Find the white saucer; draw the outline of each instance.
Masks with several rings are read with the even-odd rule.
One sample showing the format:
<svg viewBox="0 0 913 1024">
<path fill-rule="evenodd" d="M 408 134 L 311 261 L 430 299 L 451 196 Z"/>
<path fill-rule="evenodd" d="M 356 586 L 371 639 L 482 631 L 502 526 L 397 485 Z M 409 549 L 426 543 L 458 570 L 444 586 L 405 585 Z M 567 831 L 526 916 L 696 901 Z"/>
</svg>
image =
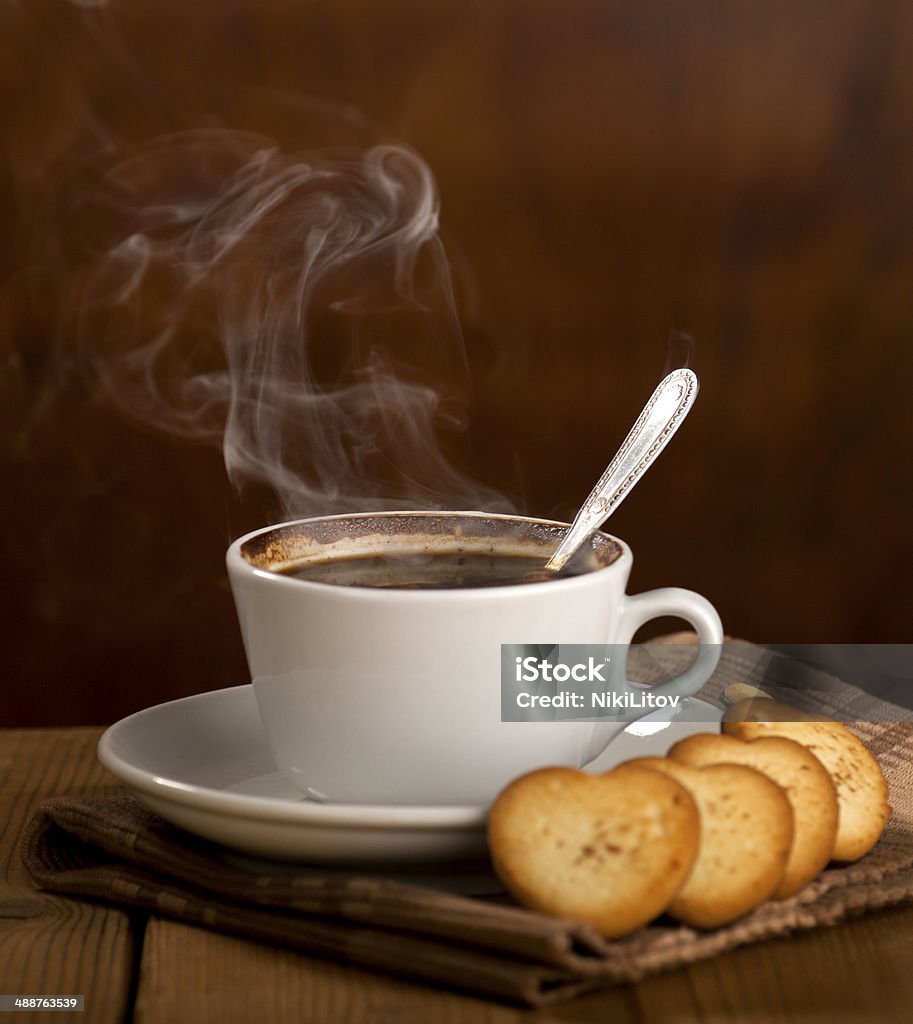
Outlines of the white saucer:
<svg viewBox="0 0 913 1024">
<path fill-rule="evenodd" d="M 170 823 L 247 855 L 287 861 L 333 864 L 408 864 L 461 860 L 485 856 L 485 806 L 392 806 L 311 803 L 278 772 L 264 737 L 252 686 L 242 686 L 199 694 L 143 710 L 111 726 L 99 740 L 98 758 L 143 804 Z M 696 698 L 686 698 L 671 722 L 660 722 L 658 712 L 631 724 L 587 770 L 603 771 L 632 756 L 663 754 L 673 743 L 693 733 L 713 730 L 722 713 Z"/>
</svg>

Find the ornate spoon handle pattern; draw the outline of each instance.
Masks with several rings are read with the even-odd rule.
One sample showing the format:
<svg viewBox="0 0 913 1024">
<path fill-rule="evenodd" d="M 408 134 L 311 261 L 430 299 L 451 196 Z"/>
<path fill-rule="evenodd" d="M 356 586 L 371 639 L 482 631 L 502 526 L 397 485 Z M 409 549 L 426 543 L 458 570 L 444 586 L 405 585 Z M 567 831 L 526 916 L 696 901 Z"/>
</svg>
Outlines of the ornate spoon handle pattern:
<svg viewBox="0 0 913 1024">
<path fill-rule="evenodd" d="M 583 504 L 567 534 L 544 568 L 550 571 L 559 571 L 589 534 L 600 526 L 617 508 L 665 446 L 689 412 L 698 391 L 698 379 L 691 369 L 678 369 L 666 376 L 658 385 L 615 456 Z"/>
</svg>

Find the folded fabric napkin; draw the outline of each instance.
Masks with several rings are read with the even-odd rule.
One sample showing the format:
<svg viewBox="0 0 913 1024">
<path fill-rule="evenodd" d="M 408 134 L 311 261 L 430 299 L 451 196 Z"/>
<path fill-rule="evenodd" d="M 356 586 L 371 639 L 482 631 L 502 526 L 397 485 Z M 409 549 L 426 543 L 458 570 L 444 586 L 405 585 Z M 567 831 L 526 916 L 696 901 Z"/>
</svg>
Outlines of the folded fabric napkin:
<svg viewBox="0 0 913 1024">
<path fill-rule="evenodd" d="M 865 706 L 868 717 L 883 719 L 852 725 L 881 763 L 889 784 L 893 815 L 878 845 L 859 864 L 829 869 L 792 899 L 767 903 L 733 925 L 703 933 L 663 919 L 625 938 L 607 942 L 585 924 L 526 911 L 501 898 L 469 898 L 383 877 L 307 869 L 246 868 L 219 847 L 165 823 L 127 795 L 53 798 L 40 805 L 22 837 L 22 858 L 36 885 L 56 892 L 108 901 L 205 927 L 442 985 L 533 1006 L 556 1002 L 600 985 L 625 982 L 714 955 L 729 948 L 797 930 L 832 924 L 851 914 L 913 898 L 913 724 L 897 720 L 908 716 L 891 704 L 879 708 L 840 681 L 821 678 L 827 713 L 846 719 L 840 709 Z M 732 681 L 762 682 L 752 645 L 729 645 L 710 691 L 711 698 Z"/>
</svg>

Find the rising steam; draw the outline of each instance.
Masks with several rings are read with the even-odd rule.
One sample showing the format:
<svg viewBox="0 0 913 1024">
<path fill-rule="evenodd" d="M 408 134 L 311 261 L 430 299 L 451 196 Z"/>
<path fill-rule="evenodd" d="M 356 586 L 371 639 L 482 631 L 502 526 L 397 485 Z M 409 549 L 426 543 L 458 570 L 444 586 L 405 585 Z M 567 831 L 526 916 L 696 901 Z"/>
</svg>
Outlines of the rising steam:
<svg viewBox="0 0 913 1024">
<path fill-rule="evenodd" d="M 153 142 L 109 170 L 93 203 L 106 234 L 83 280 L 79 334 L 81 350 L 108 397 L 132 417 L 190 438 L 222 444 L 228 476 L 239 489 L 252 480 L 274 488 L 286 515 L 402 507 L 509 508 L 507 500 L 457 469 L 441 450 L 440 437 L 464 426 L 468 374 L 446 257 L 438 235 L 438 198 L 431 172 L 415 152 L 401 145 L 380 145 L 360 151 L 287 154 L 267 139 L 246 133 L 209 130 L 178 133 Z"/>
</svg>

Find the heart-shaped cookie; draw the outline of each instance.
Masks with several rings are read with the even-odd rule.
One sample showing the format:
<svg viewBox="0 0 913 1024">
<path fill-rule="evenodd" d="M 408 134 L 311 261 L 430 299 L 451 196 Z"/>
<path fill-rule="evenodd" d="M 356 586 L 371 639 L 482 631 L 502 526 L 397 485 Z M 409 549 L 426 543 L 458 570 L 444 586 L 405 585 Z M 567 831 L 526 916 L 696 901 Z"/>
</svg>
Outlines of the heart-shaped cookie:
<svg viewBox="0 0 913 1024">
<path fill-rule="evenodd" d="M 735 701 L 727 701 L 729 705 L 723 716 L 723 722 L 770 722 L 831 721 L 825 716 L 808 713 L 791 704 L 763 695 L 763 691 L 758 691 L 758 695 L 747 696 Z M 731 692 L 733 688 L 729 687 L 727 692 Z"/>
<path fill-rule="evenodd" d="M 831 858 L 837 832 L 838 818 L 837 794 L 830 776 L 819 760 L 806 748 L 790 739 L 778 736 L 762 737 L 748 742 L 726 735 L 705 733 L 691 736 L 674 745 L 668 753 L 670 759 L 698 768 L 713 764 L 739 764 L 755 768 L 780 786 L 786 794 L 792 808 L 794 820 L 793 843 L 782 879 L 773 894 L 774 898 L 784 898 L 794 895 L 821 872 Z"/>
<path fill-rule="evenodd" d="M 782 788 L 756 769 L 738 764 L 714 764 L 699 769 L 666 758 L 644 757 L 620 764 L 614 771 L 621 776 L 627 771 L 648 769 L 673 778 L 687 788 L 694 798 L 700 811 L 701 840 L 699 854 L 689 877 L 668 907 L 669 914 L 682 922 L 698 928 L 713 928 L 736 920 L 770 897 L 781 881 L 791 848 L 793 835 L 793 815 L 789 801 Z"/>
<path fill-rule="evenodd" d="M 890 815 L 887 784 L 879 764 L 860 739 L 843 724 L 831 721 L 723 721 L 723 733 L 748 741 L 762 737 L 782 736 L 800 743 L 812 752 L 830 774 L 836 790 L 839 808 L 837 829 L 832 856 L 835 860 L 849 862 L 857 860 L 867 853 L 879 838 Z"/>
<path fill-rule="evenodd" d="M 700 839 L 700 821 L 697 806 L 688 791 L 675 780 L 652 770 L 631 768 L 623 772 L 592 776 L 572 769 L 555 767 L 534 771 L 515 780 L 497 798 L 490 811 L 488 831 L 493 866 L 504 885 L 517 900 L 532 909 L 586 921 L 606 937 L 618 937 L 637 929 L 664 911 L 683 883 L 697 856 Z"/>
</svg>

